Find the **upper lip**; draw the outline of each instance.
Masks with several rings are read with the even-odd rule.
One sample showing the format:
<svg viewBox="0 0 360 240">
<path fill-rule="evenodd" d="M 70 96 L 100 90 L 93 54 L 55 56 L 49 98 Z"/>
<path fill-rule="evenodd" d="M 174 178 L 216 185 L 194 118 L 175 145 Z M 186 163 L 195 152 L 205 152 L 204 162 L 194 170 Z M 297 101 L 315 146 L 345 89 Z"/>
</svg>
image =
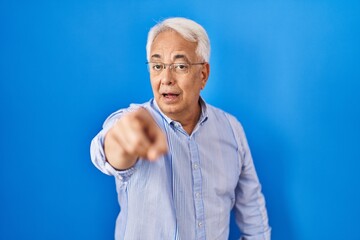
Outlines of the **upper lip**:
<svg viewBox="0 0 360 240">
<path fill-rule="evenodd" d="M 161 91 L 160 94 L 163 95 L 169 95 L 167 94 L 175 95 L 179 95 L 180 93 L 176 91 Z"/>
</svg>

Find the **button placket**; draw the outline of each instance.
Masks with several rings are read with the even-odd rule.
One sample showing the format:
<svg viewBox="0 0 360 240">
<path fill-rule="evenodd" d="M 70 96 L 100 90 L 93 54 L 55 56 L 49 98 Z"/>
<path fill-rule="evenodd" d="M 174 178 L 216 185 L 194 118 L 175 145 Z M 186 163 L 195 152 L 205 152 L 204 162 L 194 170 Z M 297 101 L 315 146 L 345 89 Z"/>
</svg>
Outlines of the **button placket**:
<svg viewBox="0 0 360 240">
<path fill-rule="evenodd" d="M 195 210 L 196 228 L 196 239 L 205 239 L 204 209 L 202 197 L 202 183 L 201 168 L 198 149 L 195 141 L 194 138 L 189 138 L 189 144 L 191 161 L 192 165 L 193 189 L 193 198 Z"/>
</svg>

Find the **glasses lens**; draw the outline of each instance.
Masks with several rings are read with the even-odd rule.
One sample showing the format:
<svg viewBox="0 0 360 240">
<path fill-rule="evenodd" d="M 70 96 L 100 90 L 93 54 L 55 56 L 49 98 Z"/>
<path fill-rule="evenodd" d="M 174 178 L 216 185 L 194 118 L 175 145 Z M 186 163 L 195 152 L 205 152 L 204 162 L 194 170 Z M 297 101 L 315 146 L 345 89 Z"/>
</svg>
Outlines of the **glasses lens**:
<svg viewBox="0 0 360 240">
<path fill-rule="evenodd" d="M 189 69 L 189 64 L 185 63 L 174 63 L 173 66 L 173 70 L 177 73 L 181 74 L 188 73 Z"/>
<path fill-rule="evenodd" d="M 150 72 L 158 74 L 168 66 L 170 70 L 178 74 L 185 74 L 189 72 L 189 69 L 191 64 L 185 63 L 178 63 L 168 64 L 152 62 L 150 62 L 146 64 L 148 64 L 148 68 Z"/>
<path fill-rule="evenodd" d="M 158 72 L 162 71 L 164 67 L 163 64 L 159 63 L 149 63 L 150 67 L 150 71 L 157 72 Z"/>
</svg>

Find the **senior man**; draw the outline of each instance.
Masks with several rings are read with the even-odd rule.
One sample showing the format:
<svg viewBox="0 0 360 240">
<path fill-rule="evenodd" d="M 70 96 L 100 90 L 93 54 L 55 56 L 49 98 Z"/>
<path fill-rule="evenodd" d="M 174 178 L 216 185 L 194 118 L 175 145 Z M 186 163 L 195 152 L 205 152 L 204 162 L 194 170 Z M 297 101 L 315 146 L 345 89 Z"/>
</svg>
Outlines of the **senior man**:
<svg viewBox="0 0 360 240">
<path fill-rule="evenodd" d="M 121 210 L 116 221 L 115 239 L 162 239 L 166 240 L 175 239 L 190 240 L 195 239 L 224 240 L 229 238 L 230 213 L 234 208 L 237 223 L 242 233 L 242 240 L 270 240 L 270 230 L 264 198 L 244 132 L 240 123 L 231 115 L 206 103 L 199 95 L 206 85 L 210 71 L 209 59 L 210 55 L 210 43 L 206 32 L 202 26 L 191 20 L 183 18 L 170 18 L 156 24 L 149 32 L 146 50 L 151 84 L 154 98 L 144 104 L 133 104 L 110 115 L 104 124 L 103 128 L 93 140 L 91 146 L 91 158 L 96 167 L 106 174 L 114 176 Z"/>
</svg>

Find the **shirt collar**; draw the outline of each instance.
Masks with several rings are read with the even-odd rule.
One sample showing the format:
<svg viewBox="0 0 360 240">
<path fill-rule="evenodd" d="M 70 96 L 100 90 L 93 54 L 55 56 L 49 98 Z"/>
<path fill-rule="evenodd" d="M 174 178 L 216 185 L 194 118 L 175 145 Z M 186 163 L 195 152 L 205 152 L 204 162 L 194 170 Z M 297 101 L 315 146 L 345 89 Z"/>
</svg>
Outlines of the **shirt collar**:
<svg viewBox="0 0 360 240">
<path fill-rule="evenodd" d="M 204 122 L 208 119 L 208 115 L 207 108 L 206 104 L 202 97 L 200 97 L 199 100 L 201 108 L 201 114 L 198 123 L 202 124 Z M 151 102 L 152 107 L 165 119 L 168 124 L 174 123 L 175 121 L 170 118 L 163 113 L 160 109 L 155 99 L 152 99 Z"/>
</svg>

